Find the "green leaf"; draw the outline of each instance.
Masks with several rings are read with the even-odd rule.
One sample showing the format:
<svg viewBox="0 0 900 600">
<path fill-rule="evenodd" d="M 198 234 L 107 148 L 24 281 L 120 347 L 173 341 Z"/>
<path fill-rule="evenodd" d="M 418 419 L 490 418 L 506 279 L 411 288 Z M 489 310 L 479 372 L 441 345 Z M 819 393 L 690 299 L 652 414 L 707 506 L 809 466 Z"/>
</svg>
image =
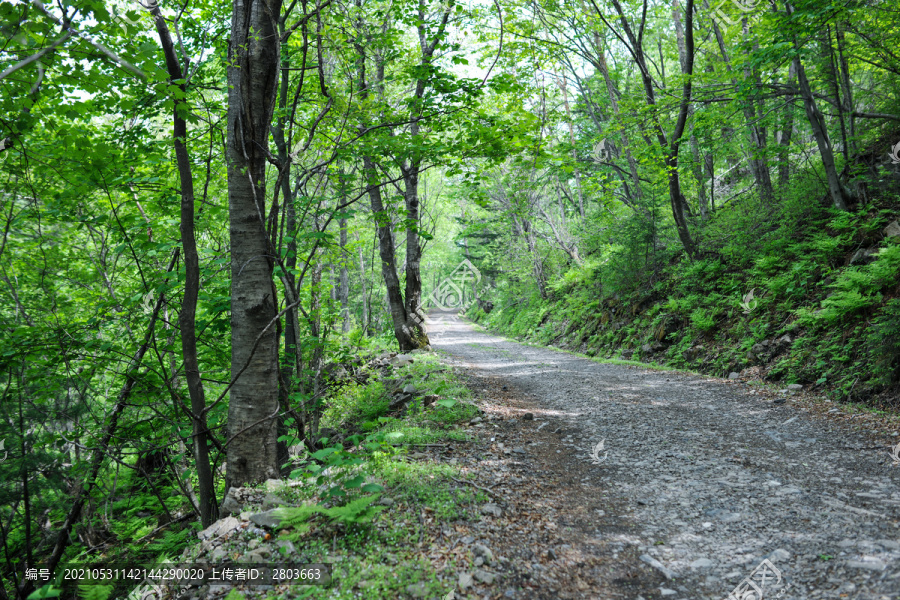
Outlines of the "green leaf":
<svg viewBox="0 0 900 600">
<path fill-rule="evenodd" d="M 359 488 L 365 481 L 365 477 L 361 475 L 357 475 L 357 476 L 344 482 L 343 486 L 348 489 Z"/>
<path fill-rule="evenodd" d="M 63 590 L 54 586 L 51 584 L 40 588 L 28 596 L 27 600 L 35 600 L 43 598 L 54 598 L 58 597 L 62 594 Z"/>
</svg>

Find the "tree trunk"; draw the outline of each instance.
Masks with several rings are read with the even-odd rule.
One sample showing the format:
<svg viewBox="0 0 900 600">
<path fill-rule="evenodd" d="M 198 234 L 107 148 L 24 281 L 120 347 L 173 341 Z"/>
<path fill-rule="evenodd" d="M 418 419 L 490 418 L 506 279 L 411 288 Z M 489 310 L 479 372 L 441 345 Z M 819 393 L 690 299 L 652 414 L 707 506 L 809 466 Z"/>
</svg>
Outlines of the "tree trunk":
<svg viewBox="0 0 900 600">
<path fill-rule="evenodd" d="M 371 157 L 363 156 L 364 173 L 367 179 L 368 193 L 376 226 L 379 248 L 379 254 L 382 265 L 382 274 L 387 290 L 387 298 L 391 315 L 395 336 L 402 351 L 406 352 L 417 348 L 418 346 L 408 325 L 408 318 L 396 266 L 396 255 L 390 217 L 385 209 L 382 197 L 380 184 L 377 182 L 375 164 Z"/>
<path fill-rule="evenodd" d="M 841 85 L 839 81 L 838 68 L 835 57 L 830 25 L 826 25 L 821 41 L 822 56 L 825 61 L 825 67 L 826 77 L 831 88 L 831 94 L 834 99 L 834 104 L 837 110 L 841 136 L 842 150 L 845 162 L 849 162 L 850 156 L 848 135 L 844 109 L 845 105 L 841 95 Z"/>
<path fill-rule="evenodd" d="M 229 392 L 227 464 L 227 487 L 251 484 L 278 477 L 276 431 L 279 411 L 278 390 L 278 342 L 274 325 L 277 303 L 272 282 L 273 264 L 265 227 L 265 173 L 269 142 L 269 129 L 274 111 L 280 53 L 276 21 L 281 9 L 281 0 L 234 0 L 227 72 L 228 88 L 228 126 L 227 147 L 231 264 L 231 375 L 233 384 Z"/>
<path fill-rule="evenodd" d="M 363 243 L 359 245 L 359 251 L 360 272 L 361 288 L 361 294 L 362 298 L 361 305 L 361 327 L 363 332 L 368 335 L 369 331 L 369 319 L 368 315 L 369 299 L 369 293 L 367 287 L 367 277 Z"/>
<path fill-rule="evenodd" d="M 419 236 L 419 196 L 418 191 L 420 166 L 418 160 L 414 158 L 410 163 L 410 167 L 404 171 L 404 181 L 405 185 L 404 196 L 406 211 L 407 226 L 405 301 L 405 310 L 407 318 L 406 328 L 411 332 L 416 348 L 420 348 L 430 343 L 424 328 L 424 315 L 421 304 L 422 288 L 420 269 L 421 252 Z M 418 123 L 412 123 L 411 132 L 413 136 L 418 134 Z"/>
<path fill-rule="evenodd" d="M 347 243 L 347 219 L 339 219 L 340 234 L 339 243 L 341 260 L 340 264 L 338 296 L 341 305 L 342 333 L 347 334 L 350 330 L 349 286 L 349 275 L 347 265 L 346 249 Z"/>
<path fill-rule="evenodd" d="M 845 52 L 844 28 L 847 24 L 843 22 L 838 22 L 835 26 L 836 37 L 838 52 L 838 62 L 840 69 L 843 107 L 844 112 L 849 115 L 849 150 L 851 155 L 856 154 L 855 141 L 856 137 L 855 116 L 852 89 L 850 77 L 849 67 Z"/>
<path fill-rule="evenodd" d="M 840 182 L 839 175 L 836 169 L 833 152 L 824 118 L 815 101 L 799 55 L 794 60 L 797 71 L 800 93 L 803 100 L 805 111 L 818 147 L 828 184 L 830 197 L 834 206 L 841 210 L 847 210 L 846 195 Z M 795 41 L 795 48 L 799 53 L 799 46 Z"/>
<path fill-rule="evenodd" d="M 787 185 L 790 175 L 790 148 L 794 125 L 794 108 L 793 103 L 794 99 L 794 95 L 789 95 L 787 98 L 783 116 L 783 121 L 780 128 L 780 137 L 778 141 L 780 147 L 779 186 L 783 187 Z M 788 85 L 792 87 L 796 78 L 797 66 L 796 61 L 792 61 L 789 66 L 788 81 Z"/>
<path fill-rule="evenodd" d="M 654 82 L 650 74 L 643 48 L 643 34 L 646 17 L 646 9 L 643 14 L 639 30 L 640 36 L 636 36 L 627 18 L 620 0 L 612 0 L 622 29 L 628 41 L 627 48 L 637 65 L 644 91 L 645 103 L 654 111 L 651 124 L 655 132 L 658 145 L 665 156 L 664 161 L 667 174 L 670 203 L 678 234 L 686 253 L 692 258 L 696 253 L 696 247 L 692 238 L 687 221 L 687 203 L 681 191 L 678 164 L 681 136 L 684 132 L 692 91 L 692 76 L 694 57 L 693 12 L 694 0 L 687 0 L 685 12 L 685 22 L 684 59 L 682 69 L 684 77 L 684 82 L 677 121 L 672 134 L 668 137 L 662 127 L 655 99 Z"/>
<path fill-rule="evenodd" d="M 180 228 L 185 266 L 185 289 L 179 318 L 185 374 L 191 402 L 192 424 L 192 446 L 198 477 L 201 520 L 204 528 L 212 524 L 218 517 L 213 477 L 209 454 L 209 432 L 206 420 L 206 401 L 199 369 L 196 335 L 196 311 L 200 284 L 199 263 L 194 224 L 194 194 L 192 170 L 187 144 L 187 130 L 185 114 L 189 110 L 183 96 L 174 99 L 173 124 L 174 146 L 181 187 Z M 150 7 L 165 58 L 168 74 L 172 85 L 177 85 L 182 94 L 186 93 L 186 85 L 173 83 L 184 78 L 166 22 L 160 12 L 158 5 L 154 2 Z"/>
<path fill-rule="evenodd" d="M 765 128 L 757 122 L 762 118 L 762 112 L 757 105 L 756 100 L 750 99 L 741 101 L 744 118 L 746 122 L 750 143 L 750 151 L 748 159 L 750 169 L 762 199 L 769 202 L 774 195 L 767 158 L 766 140 L 767 134 Z M 723 36 L 717 22 L 713 20 L 712 25 L 721 55 L 728 72 L 732 72 L 731 62 L 726 50 Z M 749 66 L 744 66 L 744 81 L 748 84 L 758 77 L 750 70 Z M 732 84 L 737 91 L 740 87 L 738 80 L 732 76 Z M 745 18 L 743 24 L 745 37 L 749 35 L 749 29 Z"/>
</svg>

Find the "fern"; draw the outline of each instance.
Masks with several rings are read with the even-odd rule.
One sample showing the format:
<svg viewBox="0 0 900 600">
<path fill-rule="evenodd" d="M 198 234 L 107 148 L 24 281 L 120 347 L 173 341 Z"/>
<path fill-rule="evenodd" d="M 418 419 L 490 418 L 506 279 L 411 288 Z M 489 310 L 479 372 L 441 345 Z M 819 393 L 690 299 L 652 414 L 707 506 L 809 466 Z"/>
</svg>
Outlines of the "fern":
<svg viewBox="0 0 900 600">
<path fill-rule="evenodd" d="M 314 514 L 321 514 L 331 521 L 350 525 L 368 523 L 386 507 L 370 505 L 378 498 L 378 494 L 361 497 L 353 500 L 344 505 L 327 508 L 320 505 L 308 504 L 297 507 L 284 507 L 278 510 L 277 515 L 281 518 L 280 527 L 289 528 L 295 531 L 294 536 L 304 533 L 310 528 L 308 521 Z"/>
<path fill-rule="evenodd" d="M 327 509 L 323 511 L 326 516 L 334 521 L 346 524 L 360 524 L 369 522 L 386 507 L 381 506 L 370 506 L 378 497 L 378 495 L 370 495 L 353 500 L 342 506 L 338 506 Z"/>
<path fill-rule="evenodd" d="M 281 520 L 280 527 L 294 529 L 297 534 L 305 533 L 310 527 L 307 521 L 315 514 L 323 512 L 324 508 L 318 505 L 312 504 L 306 504 L 296 507 L 282 507 L 277 510 L 276 514 Z"/>
<path fill-rule="evenodd" d="M 108 600 L 111 595 L 114 587 L 110 585 L 86 584 L 80 584 L 78 587 L 78 597 L 82 600 Z"/>
</svg>

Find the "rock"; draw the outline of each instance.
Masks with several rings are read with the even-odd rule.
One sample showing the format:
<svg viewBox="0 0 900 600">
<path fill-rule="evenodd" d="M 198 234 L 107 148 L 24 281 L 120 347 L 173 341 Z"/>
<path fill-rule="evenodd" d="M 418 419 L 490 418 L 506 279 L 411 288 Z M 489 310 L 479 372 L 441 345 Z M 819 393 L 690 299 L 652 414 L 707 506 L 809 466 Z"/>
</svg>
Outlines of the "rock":
<svg viewBox="0 0 900 600">
<path fill-rule="evenodd" d="M 736 372 L 733 372 L 729 373 L 728 378 L 730 380 L 735 380 L 740 379 L 740 374 Z"/>
<path fill-rule="evenodd" d="M 845 562 L 845 566 L 852 568 L 863 569 L 877 571 L 883 571 L 885 568 L 885 563 L 876 559 L 870 559 L 868 560 L 849 560 Z"/>
<path fill-rule="evenodd" d="M 407 384 L 402 388 L 402 392 L 405 394 L 414 394 L 418 391 L 415 385 L 410 383 L 411 384 Z"/>
<path fill-rule="evenodd" d="M 641 561 L 660 571 L 667 579 L 673 579 L 675 575 L 672 571 L 668 569 L 657 560 L 654 558 L 646 554 L 639 556 Z"/>
<path fill-rule="evenodd" d="M 480 417 L 475 417 L 469 421 L 469 424 L 472 425 L 477 424 L 482 422 L 484 420 Z"/>
<path fill-rule="evenodd" d="M 407 593 L 414 598 L 423 598 L 428 594 L 427 586 L 425 582 L 420 582 L 413 584 L 409 585 L 405 588 Z"/>
<path fill-rule="evenodd" d="M 389 362 L 395 366 L 400 367 L 407 366 L 414 363 L 414 358 L 409 355 L 397 355 L 399 356 L 392 357 Z"/>
<path fill-rule="evenodd" d="M 678 591 L 670 589 L 661 587 L 659 587 L 661 596 L 667 596 L 676 595 Z"/>
<path fill-rule="evenodd" d="M 473 551 L 475 555 L 481 557 L 488 563 L 492 563 L 494 559 L 492 552 L 487 546 L 483 544 L 478 543 L 473 546 Z"/>
<path fill-rule="evenodd" d="M 268 479 L 265 483 L 265 488 L 267 492 L 276 493 L 280 491 L 285 487 L 285 483 L 283 480 L 275 479 Z"/>
<path fill-rule="evenodd" d="M 556 560 L 558 559 L 558 555 L 556 553 L 553 549 L 554 548 L 550 548 L 547 552 L 547 556 L 549 560 Z"/>
<path fill-rule="evenodd" d="M 481 582 L 489 585 L 493 584 L 496 578 L 496 575 L 482 569 L 476 569 L 473 575 L 474 579 Z"/>
<path fill-rule="evenodd" d="M 220 508 L 220 512 L 223 514 L 229 514 L 238 513 L 242 510 L 242 505 L 235 497 L 236 488 L 230 488 L 228 493 L 226 495 Z"/>
<path fill-rule="evenodd" d="M 783 561 L 788 560 L 791 556 L 790 552 L 780 548 L 773 551 L 769 554 L 767 558 L 771 561 Z"/>
<path fill-rule="evenodd" d="M 202 540 L 210 539 L 224 535 L 236 529 L 241 525 L 241 521 L 234 517 L 226 517 L 215 522 L 207 528 L 198 533 L 198 538 Z"/>
<path fill-rule="evenodd" d="M 790 391 L 799 391 L 803 389 L 803 385 L 799 384 L 789 384 L 786 389 Z"/>
<path fill-rule="evenodd" d="M 698 569 L 712 567 L 715 563 L 711 560 L 707 558 L 699 558 L 691 563 L 690 566 L 691 568 Z"/>
<path fill-rule="evenodd" d="M 884 230 L 884 235 L 889 238 L 894 237 L 900 236 L 900 223 L 896 220 L 889 224 Z"/>
<path fill-rule="evenodd" d="M 210 556 L 212 562 L 221 562 L 228 554 L 226 550 L 220 547 L 214 549 Z"/>
<path fill-rule="evenodd" d="M 280 517 L 276 515 L 277 509 L 274 509 L 250 515 L 249 520 L 259 526 L 274 529 L 279 527 L 281 521 Z"/>
<path fill-rule="evenodd" d="M 649 344 L 645 344 L 641 346 L 641 352 L 645 354 L 651 353 L 653 351 L 653 347 Z"/>
<path fill-rule="evenodd" d="M 621 353 L 622 357 L 627 359 L 631 357 L 634 353 L 634 349 L 627 348 L 622 350 L 621 349 Z"/>
<path fill-rule="evenodd" d="M 522 415 L 523 420 L 532 420 L 535 418 L 534 417 L 533 413 L 529 412 L 527 412 Z"/>
<path fill-rule="evenodd" d="M 241 560 L 245 562 L 255 563 L 258 564 L 267 562 L 267 560 L 271 555 L 271 550 L 267 547 L 263 547 L 256 549 L 244 554 Z"/>
<path fill-rule="evenodd" d="M 782 397 L 778 397 L 780 398 L 776 398 L 773 402 L 774 405 L 781 405 L 786 403 L 786 398 Z"/>
<path fill-rule="evenodd" d="M 276 542 L 277 553 L 283 556 L 287 556 L 296 552 L 296 548 L 290 540 L 280 540 Z"/>
<path fill-rule="evenodd" d="M 265 496 L 263 500 L 262 505 L 263 510 L 267 510 L 278 507 L 287 505 L 287 502 L 275 495 L 270 493 Z"/>
<path fill-rule="evenodd" d="M 502 509 L 497 505 L 493 503 L 487 503 L 480 508 L 481 514 L 490 515 L 496 517 L 500 517 L 502 514 Z"/>
<path fill-rule="evenodd" d="M 387 496 L 382 496 L 376 503 L 376 505 L 386 506 L 389 507 L 394 505 L 396 501 L 392 498 Z"/>
<path fill-rule="evenodd" d="M 463 591 L 474 585 L 474 580 L 471 574 L 464 572 L 460 572 L 458 579 L 457 584 L 460 590 Z"/>
<path fill-rule="evenodd" d="M 423 403 L 425 407 L 427 407 L 433 404 L 442 397 L 435 394 L 430 394 L 423 397 Z"/>
<path fill-rule="evenodd" d="M 861 248 L 855 252 L 850 261 L 849 265 L 862 264 L 866 264 L 872 261 L 874 257 L 878 252 L 878 249 L 868 248 L 865 249 Z"/>
</svg>

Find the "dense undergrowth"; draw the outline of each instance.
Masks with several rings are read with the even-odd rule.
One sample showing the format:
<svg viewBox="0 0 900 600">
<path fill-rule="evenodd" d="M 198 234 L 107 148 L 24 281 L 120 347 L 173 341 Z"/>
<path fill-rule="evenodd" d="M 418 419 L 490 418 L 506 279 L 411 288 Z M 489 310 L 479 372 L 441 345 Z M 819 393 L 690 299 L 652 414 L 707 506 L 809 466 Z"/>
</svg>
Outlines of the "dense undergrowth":
<svg viewBox="0 0 900 600">
<path fill-rule="evenodd" d="M 900 383 L 900 236 L 889 225 L 900 216 L 896 190 L 885 190 L 878 200 L 858 204 L 851 212 L 841 212 L 809 200 L 822 194 L 813 181 L 807 188 L 793 188 L 792 194 L 770 204 L 751 199 L 714 215 L 703 229 L 705 253 L 693 261 L 657 249 L 652 260 L 628 242 L 610 246 L 608 251 L 588 259 L 582 267 L 572 267 L 549 285 L 548 299 L 542 299 L 533 286 L 503 278 L 491 293 L 495 308 L 489 315 L 476 305 L 469 310 L 469 317 L 497 331 L 536 343 L 553 345 L 604 358 L 631 358 L 723 376 L 740 371 L 772 381 L 804 384 L 840 400 L 865 402 L 873 407 L 899 408 L 897 390 Z"/>
<path fill-rule="evenodd" d="M 430 593 L 445 595 L 448 581 L 439 580 L 418 547 L 410 544 L 410 540 L 422 541 L 429 522 L 449 523 L 479 518 L 476 504 L 488 500 L 484 493 L 452 481 L 464 476 L 456 464 L 411 460 L 418 446 L 449 440 L 465 441 L 466 436 L 456 425 L 471 420 L 478 412 L 467 389 L 434 353 L 416 353 L 412 364 L 362 369 L 363 377 L 348 379 L 331 389 L 322 418 L 320 450 L 313 452 L 303 449 L 292 454 L 292 473 L 285 480 L 295 483 L 279 492 L 282 501 L 297 508 L 286 508 L 278 542 L 291 542 L 297 550 L 284 555 L 285 560 L 336 564 L 333 583 L 327 587 L 306 587 L 288 597 L 357 598 L 363 589 L 366 598 L 396 598 L 415 585 Z M 64 564 L 89 564 L 93 567 L 180 564 L 196 558 L 198 523 L 178 519 L 190 510 L 177 486 L 166 473 L 147 479 L 128 469 L 120 486 L 131 493 L 111 500 L 105 513 L 95 517 L 113 527 L 110 541 L 92 549 L 76 542 L 69 549 Z M 128 586 L 72 585 L 57 581 L 38 590 L 35 596 L 106 600 L 110 598 L 138 597 L 141 592 Z M 414 386 L 415 398 L 401 405 L 394 403 L 399 387 Z M 235 554 L 248 540 L 235 539 L 226 547 L 227 555 Z M 110 485 L 117 476 L 112 470 L 101 485 Z M 227 597 L 238 600 L 246 596 L 235 590 Z M 426 407 L 422 397 L 437 399 Z M 365 352 L 380 352 L 377 344 Z M 273 592 L 266 597 L 287 598 Z"/>
</svg>

